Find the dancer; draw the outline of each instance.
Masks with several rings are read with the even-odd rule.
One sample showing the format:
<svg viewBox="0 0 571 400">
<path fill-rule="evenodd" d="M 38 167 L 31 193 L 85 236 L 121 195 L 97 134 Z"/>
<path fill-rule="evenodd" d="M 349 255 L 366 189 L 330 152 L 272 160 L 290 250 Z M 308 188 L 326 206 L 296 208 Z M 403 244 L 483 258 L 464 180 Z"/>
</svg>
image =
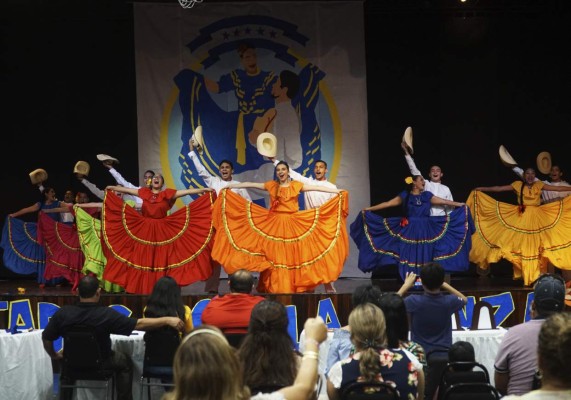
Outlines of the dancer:
<svg viewBox="0 0 571 400">
<path fill-rule="evenodd" d="M 69 211 L 68 204 L 57 200 L 55 190 L 50 187 L 45 187 L 42 201 L 11 214 L 10 217 L 15 218 L 28 213 L 38 212 L 37 240 L 44 248 L 46 257 L 45 264 L 45 270 L 38 270 L 38 275 L 42 275 L 43 279 L 38 278 L 42 287 L 48 281 L 55 280 L 54 283 L 59 283 L 58 278 L 63 278 L 73 284 L 72 291 L 75 290 L 82 275 L 81 270 L 84 260 L 79 243 L 77 233 L 73 225 L 60 222 L 61 211 Z M 56 211 L 48 213 L 44 212 L 52 210 Z"/>
<path fill-rule="evenodd" d="M 144 187 L 137 190 L 121 186 L 108 186 L 103 208 L 103 248 L 107 261 L 103 277 L 107 280 L 122 286 L 129 293 L 149 294 L 157 280 L 163 276 L 172 276 L 180 286 L 185 286 L 197 281 L 207 279 L 212 273 L 210 252 L 213 233 L 211 209 L 215 194 L 200 197 L 181 209 L 167 215 L 178 197 L 215 191 L 211 188 L 176 190 L 168 188 L 163 189 L 164 179 L 162 175 L 155 174 L 151 182 L 151 188 Z M 125 206 L 123 201 L 113 194 L 109 190 L 139 196 L 143 201 L 140 215 L 134 208 Z"/>
<path fill-rule="evenodd" d="M 289 165 L 281 160 L 275 168 L 277 179 L 263 183 L 246 182 L 230 185 L 226 188 L 255 188 L 266 191 L 270 194 L 271 206 L 269 210 L 247 201 L 225 188 L 215 203 L 213 213 L 213 223 L 217 233 L 212 255 L 224 268 L 229 275 L 239 269 L 261 272 L 258 287 L 258 292 L 279 293 L 311 292 L 317 285 L 336 280 L 341 272 L 345 260 L 348 254 L 348 242 L 345 222 L 348 209 L 348 193 L 338 189 L 304 184 L 300 182 L 289 180 Z M 339 194 L 317 209 L 299 211 L 298 199 L 299 193 L 311 190 Z"/>
<path fill-rule="evenodd" d="M 306 177 L 291 168 L 289 174 L 292 179 L 309 185 L 320 186 L 336 189 L 336 185 L 328 181 L 326 175 L 328 171 L 326 162 L 322 160 L 316 160 L 313 169 L 313 173 L 314 177 Z M 335 194 L 331 193 L 316 191 L 306 191 L 304 194 L 304 204 L 307 209 L 314 209 L 319 207 L 335 196 Z M 327 293 L 335 293 L 334 281 L 324 283 L 324 288 Z M 279 161 L 272 157 L 269 157 L 273 164 L 277 165 Z"/>
<path fill-rule="evenodd" d="M 441 180 L 444 175 L 440 166 L 436 165 L 430 166 L 429 180 L 425 182 L 425 186 L 424 190 L 428 191 L 443 199 L 453 201 L 453 197 L 449 187 L 443 184 Z M 412 175 L 422 175 L 416 166 L 414 161 L 410 155 L 407 143 L 403 140 L 401 146 L 405 153 L 405 159 Z M 445 204 L 432 204 L 430 211 L 430 216 L 440 216 L 449 214 L 452 210 L 452 207 L 449 207 Z"/>
<path fill-rule="evenodd" d="M 364 272 L 370 272 L 381 266 L 398 264 L 400 275 L 404 281 L 408 272 L 420 273 L 420 268 L 434 261 L 440 263 L 447 273 L 465 271 L 469 268 L 468 257 L 471 245 L 471 236 L 474 230 L 471 214 L 465 204 L 440 198 L 425 190 L 425 181 L 422 176 L 416 175 L 405 180 L 412 188 L 408 191 L 404 191 L 392 199 L 364 209 L 351 224 L 350 234 L 359 249 L 358 267 Z M 403 217 L 383 218 L 371 211 L 403 205 Z M 457 207 L 448 216 L 430 216 L 431 205 L 443 205 Z"/>
<path fill-rule="evenodd" d="M 469 260 L 484 270 L 488 269 L 490 264 L 506 258 L 513 265 L 513 279 L 523 279 L 524 285 L 528 286 L 538 278 L 540 274 L 546 272 L 548 262 L 559 268 L 567 270 L 571 269 L 571 249 L 568 245 L 568 238 L 571 231 L 571 197 L 566 197 L 561 201 L 541 205 L 541 195 L 544 190 L 555 191 L 571 191 L 571 186 L 561 186 L 549 185 L 536 179 L 536 171 L 532 168 L 527 168 L 524 173 L 524 181 L 516 181 L 509 185 L 485 187 L 478 187 L 471 193 L 467 202 L 474 216 L 477 234 L 473 238 L 473 244 Z M 504 192 L 512 191 L 516 194 L 518 205 L 509 204 L 497 201 L 482 192 Z"/>
</svg>

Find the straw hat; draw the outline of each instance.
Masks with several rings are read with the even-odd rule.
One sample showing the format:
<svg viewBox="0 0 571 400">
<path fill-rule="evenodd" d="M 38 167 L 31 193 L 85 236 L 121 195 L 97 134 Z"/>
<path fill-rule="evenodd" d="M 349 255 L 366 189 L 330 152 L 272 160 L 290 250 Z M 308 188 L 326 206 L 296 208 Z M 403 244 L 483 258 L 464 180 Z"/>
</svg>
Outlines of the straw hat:
<svg viewBox="0 0 571 400">
<path fill-rule="evenodd" d="M 119 160 L 113 157 L 106 154 L 98 154 L 97 157 L 98 160 L 103 162 L 108 161 L 119 164 Z"/>
<path fill-rule="evenodd" d="M 47 172 L 43 169 L 39 168 L 29 173 L 30 179 L 32 184 L 41 184 L 41 183 L 46 181 L 48 177 L 48 176 Z"/>
<path fill-rule="evenodd" d="M 543 174 L 549 174 L 551 169 L 552 163 L 550 152 L 544 151 L 540 153 L 539 153 L 536 161 L 538 170 Z"/>
<path fill-rule="evenodd" d="M 88 176 L 90 169 L 90 167 L 88 163 L 84 161 L 79 161 L 75 164 L 74 168 L 73 173 L 78 173 L 83 175 Z"/>
<path fill-rule="evenodd" d="M 517 166 L 517 163 L 509 153 L 503 145 L 500 145 L 499 150 L 499 155 L 502 162 L 507 166 L 508 166 L 512 167 Z"/>
<path fill-rule="evenodd" d="M 204 150 L 204 142 L 203 138 L 202 127 L 201 126 L 197 126 L 195 130 L 194 134 L 191 138 L 192 142 L 193 142 L 193 146 L 195 146 L 200 154 L 202 154 Z"/>
<path fill-rule="evenodd" d="M 273 134 L 268 132 L 264 132 L 259 135 L 257 139 L 256 146 L 259 153 L 264 156 L 269 157 L 275 157 L 277 153 L 277 137 Z"/>
<path fill-rule="evenodd" d="M 402 140 L 408 147 L 411 154 L 413 154 L 413 138 L 412 129 L 411 127 L 407 127 L 402 138 Z"/>
</svg>

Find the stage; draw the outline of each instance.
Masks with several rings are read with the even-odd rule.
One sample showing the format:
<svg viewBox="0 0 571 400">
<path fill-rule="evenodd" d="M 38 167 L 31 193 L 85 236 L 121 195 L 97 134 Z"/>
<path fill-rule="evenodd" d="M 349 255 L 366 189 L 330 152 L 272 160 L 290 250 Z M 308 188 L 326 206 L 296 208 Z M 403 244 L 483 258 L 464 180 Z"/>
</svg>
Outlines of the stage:
<svg viewBox="0 0 571 400">
<path fill-rule="evenodd" d="M 71 291 L 71 286 L 51 287 L 40 288 L 35 279 L 10 278 L 0 281 L 0 328 L 5 329 L 16 324 L 21 327 L 43 328 L 56 308 L 77 302 L 77 293 Z M 461 275 L 451 275 L 450 284 L 468 297 L 468 304 L 460 317 L 463 325 L 469 326 L 471 320 L 473 307 L 476 302 L 485 300 L 493 306 L 497 325 L 507 328 L 524 321 L 527 317 L 526 312 L 532 290 L 530 287 L 524 287 L 521 281 L 514 281 L 508 273 L 497 274 L 491 273 L 483 277 L 471 272 Z M 338 323 L 344 325 L 352 308 L 351 295 L 356 287 L 366 284 L 373 284 L 379 286 L 383 292 L 396 292 L 401 284 L 400 278 L 377 274 L 370 277 L 356 278 L 341 278 L 335 283 L 336 293 L 325 293 L 323 286 L 319 286 L 314 293 L 294 294 L 261 294 L 276 300 L 290 307 L 290 311 L 296 320 L 300 332 L 306 318 L 320 314 L 332 328 Z M 140 318 L 147 299 L 147 295 L 103 293 L 101 302 L 106 305 L 120 306 L 124 312 Z M 208 299 L 215 295 L 204 292 L 204 282 L 198 282 L 182 288 L 183 301 L 192 309 L 195 315 L 195 323 L 200 321 L 199 316 Z M 228 280 L 222 277 L 219 288 L 219 294 L 228 293 Z M 410 294 L 423 292 L 416 290 Z"/>
</svg>

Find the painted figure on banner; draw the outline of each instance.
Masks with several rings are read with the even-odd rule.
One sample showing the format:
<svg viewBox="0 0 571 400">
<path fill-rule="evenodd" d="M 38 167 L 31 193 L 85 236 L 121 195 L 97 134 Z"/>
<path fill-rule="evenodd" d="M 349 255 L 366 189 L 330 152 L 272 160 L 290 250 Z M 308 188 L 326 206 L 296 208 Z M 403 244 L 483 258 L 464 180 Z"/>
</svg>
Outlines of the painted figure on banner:
<svg viewBox="0 0 571 400">
<path fill-rule="evenodd" d="M 280 158 L 289 161 L 294 169 L 303 175 L 310 176 L 315 161 L 324 157 L 323 152 L 336 164 L 340 161 L 335 156 L 335 128 L 336 110 L 327 99 L 320 99 L 325 73 L 290 49 L 289 44 L 304 46 L 309 39 L 296 31 L 297 25 L 274 18 L 253 15 L 237 17 L 229 17 L 206 26 L 200 32 L 210 32 L 210 36 L 200 35 L 187 44 L 194 62 L 190 67 L 182 69 L 173 79 L 179 91 L 178 100 L 181 122 L 181 147 L 178 159 L 182 168 L 180 177 L 182 184 L 203 184 L 188 157 L 188 140 L 198 125 L 202 126 L 205 132 L 205 150 L 201 157 L 202 164 L 214 172 L 217 168 L 216 160 L 227 159 L 233 161 L 235 168 L 234 178 L 240 181 L 265 181 L 273 178 L 273 164 L 256 151 L 256 136 L 263 132 L 273 132 L 280 142 Z M 276 37 L 262 31 L 248 32 L 247 24 L 256 24 L 267 25 L 282 23 L 290 30 Z M 218 40 L 218 35 L 230 24 L 242 33 L 239 40 Z M 263 193 L 254 193 L 253 201 L 263 206 L 269 206 Z M 235 69 L 237 49 L 241 66 Z M 197 58 L 206 51 L 208 57 Z M 227 65 L 233 65 L 234 69 L 223 68 Z"/>
</svg>

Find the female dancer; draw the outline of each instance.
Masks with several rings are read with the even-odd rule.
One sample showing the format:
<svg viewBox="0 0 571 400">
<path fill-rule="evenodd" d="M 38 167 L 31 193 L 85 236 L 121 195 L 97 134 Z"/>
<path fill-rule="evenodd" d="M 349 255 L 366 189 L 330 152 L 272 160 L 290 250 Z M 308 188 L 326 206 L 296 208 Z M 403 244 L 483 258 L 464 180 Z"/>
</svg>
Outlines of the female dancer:
<svg viewBox="0 0 571 400">
<path fill-rule="evenodd" d="M 275 167 L 277 179 L 263 183 L 244 182 L 227 186 L 227 188 L 255 188 L 269 192 L 271 205 L 269 210 L 247 201 L 229 190 L 223 190 L 214 205 L 213 216 L 213 223 L 217 233 L 211 256 L 222 265 L 229 275 L 240 269 L 261 272 L 257 290 L 261 292 L 276 293 L 291 293 L 312 291 L 319 284 L 335 281 L 341 272 L 348 253 L 348 242 L 345 223 L 348 209 L 348 193 L 339 189 L 320 186 L 306 185 L 300 182 L 290 180 L 288 163 L 281 161 Z M 312 190 L 339 194 L 318 208 L 299 211 L 298 198 L 300 192 Z"/>
<path fill-rule="evenodd" d="M 37 230 L 37 242 L 45 249 L 45 270 L 38 269 L 38 280 L 42 286 L 48 281 L 64 278 L 73 285 L 72 290 L 75 290 L 82 275 L 81 270 L 84 260 L 75 228 L 71 225 L 60 222 L 60 211 L 69 211 L 68 204 L 57 200 L 55 190 L 50 187 L 44 187 L 43 200 L 9 215 L 13 218 L 29 213 L 39 211 Z M 37 246 L 29 241 L 30 247 L 27 251 Z M 45 212 L 54 210 L 58 212 Z M 27 231 L 23 234 L 28 236 Z"/>
<path fill-rule="evenodd" d="M 487 270 L 490 263 L 498 262 L 502 257 L 513 264 L 514 279 L 523 279 L 524 285 L 530 285 L 543 273 L 547 272 L 548 260 L 557 267 L 566 270 L 571 269 L 571 248 L 568 243 L 571 232 L 571 195 L 559 200 L 541 205 L 541 196 L 543 191 L 556 191 L 560 192 L 571 191 L 571 186 L 555 186 L 537 180 L 534 168 L 527 168 L 524 173 L 524 181 L 516 181 L 509 185 L 485 187 L 478 187 L 471 193 L 467 202 L 474 216 L 477 234 L 473 238 L 473 245 L 470 255 L 470 261 L 478 265 L 483 270 Z M 481 192 L 496 192 L 512 191 L 516 194 L 518 205 L 500 202 Z"/>
<path fill-rule="evenodd" d="M 168 188 L 163 190 L 164 180 L 163 175 L 155 174 L 149 187 L 134 189 L 121 186 L 108 186 L 102 211 L 103 219 L 103 249 L 107 262 L 103 276 L 107 280 L 123 286 L 128 293 L 150 294 L 157 280 L 163 276 L 172 276 L 181 287 L 197 281 L 207 279 L 212 273 L 211 259 L 210 255 L 213 232 L 211 221 L 211 208 L 215 195 L 201 196 L 188 205 L 168 215 L 177 198 L 187 195 L 214 191 L 210 188 L 177 190 Z M 143 201 L 140 215 L 136 209 L 127 205 L 109 190 L 139 196 Z"/>
<path fill-rule="evenodd" d="M 407 272 L 419 273 L 422 266 L 434 261 L 439 262 L 447 272 L 466 271 L 469 267 L 468 257 L 471 245 L 471 236 L 474 230 L 473 223 L 469 210 L 463 203 L 442 199 L 424 190 L 425 181 L 422 176 L 416 175 L 405 180 L 412 188 L 408 191 L 404 191 L 392 199 L 364 209 L 351 224 L 350 234 L 359 249 L 359 268 L 365 272 L 369 272 L 380 266 L 398 264 L 401 277 L 404 281 Z M 372 211 L 403 205 L 403 218 L 396 217 L 382 218 Z M 449 214 L 442 216 L 430 216 L 431 205 L 442 205 L 458 207 Z"/>
</svg>

